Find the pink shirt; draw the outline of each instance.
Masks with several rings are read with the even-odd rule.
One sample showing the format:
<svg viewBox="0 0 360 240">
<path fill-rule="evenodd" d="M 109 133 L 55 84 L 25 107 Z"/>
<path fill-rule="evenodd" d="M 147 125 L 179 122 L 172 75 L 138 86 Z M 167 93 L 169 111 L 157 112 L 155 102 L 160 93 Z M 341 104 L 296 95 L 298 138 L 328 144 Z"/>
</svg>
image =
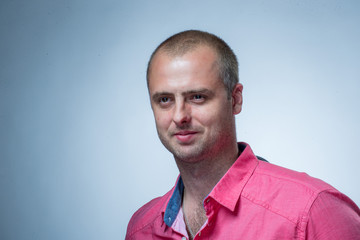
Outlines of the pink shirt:
<svg viewBox="0 0 360 240">
<path fill-rule="evenodd" d="M 239 147 L 242 152 L 239 157 L 233 165 L 204 200 L 204 206 L 208 219 L 200 231 L 196 234 L 195 239 L 224 239 L 228 240 L 235 239 L 265 240 L 274 239 L 313 239 L 340 240 L 360 239 L 360 210 L 352 200 L 321 180 L 311 177 L 304 173 L 295 172 L 257 159 L 248 145 L 240 142 Z M 126 240 L 161 239 L 188 239 L 181 209 L 182 192 L 184 187 L 180 176 L 175 187 L 163 196 L 152 200 L 139 209 L 133 216 L 128 225 Z"/>
</svg>

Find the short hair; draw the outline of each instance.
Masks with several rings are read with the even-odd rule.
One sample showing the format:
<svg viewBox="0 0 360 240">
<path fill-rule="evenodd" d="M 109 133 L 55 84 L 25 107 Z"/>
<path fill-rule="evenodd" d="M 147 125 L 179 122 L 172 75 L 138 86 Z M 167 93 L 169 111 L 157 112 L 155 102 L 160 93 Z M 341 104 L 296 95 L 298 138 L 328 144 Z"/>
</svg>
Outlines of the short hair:
<svg viewBox="0 0 360 240">
<path fill-rule="evenodd" d="M 219 76 L 223 82 L 229 98 L 230 98 L 233 90 L 235 86 L 239 81 L 238 68 L 238 62 L 236 56 L 232 50 L 227 43 L 217 36 L 213 34 L 207 32 L 196 30 L 188 30 L 176 34 L 170 37 L 164 41 L 156 48 L 152 54 L 148 63 L 147 70 L 147 76 L 146 74 L 148 88 L 149 86 L 149 76 L 151 69 L 152 60 L 159 51 L 164 52 L 172 56 L 181 56 L 188 52 L 196 49 L 201 46 L 207 46 L 213 49 L 217 55 L 217 62 L 219 69 Z"/>
</svg>

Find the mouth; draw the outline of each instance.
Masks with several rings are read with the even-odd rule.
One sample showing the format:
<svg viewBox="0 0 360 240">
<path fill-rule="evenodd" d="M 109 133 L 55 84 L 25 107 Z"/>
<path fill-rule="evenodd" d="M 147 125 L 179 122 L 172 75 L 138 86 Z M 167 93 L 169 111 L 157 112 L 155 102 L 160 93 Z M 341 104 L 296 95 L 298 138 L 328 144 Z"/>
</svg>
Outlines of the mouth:
<svg viewBox="0 0 360 240">
<path fill-rule="evenodd" d="M 198 133 L 199 132 L 193 131 L 178 131 L 180 132 L 176 132 L 174 135 L 179 142 L 182 143 L 190 143 L 195 137 Z"/>
</svg>

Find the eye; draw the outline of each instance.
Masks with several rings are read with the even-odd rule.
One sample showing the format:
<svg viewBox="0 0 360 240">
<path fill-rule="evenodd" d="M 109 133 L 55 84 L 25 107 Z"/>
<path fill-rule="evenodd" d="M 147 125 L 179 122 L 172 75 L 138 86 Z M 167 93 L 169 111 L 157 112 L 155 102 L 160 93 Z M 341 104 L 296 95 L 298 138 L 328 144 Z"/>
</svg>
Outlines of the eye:
<svg viewBox="0 0 360 240">
<path fill-rule="evenodd" d="M 158 105 L 162 108 L 166 108 L 170 106 L 171 105 L 173 101 L 172 97 L 168 96 L 159 96 L 157 99 L 157 101 Z"/>
<path fill-rule="evenodd" d="M 205 101 L 205 96 L 200 94 L 196 94 L 192 96 L 191 99 L 192 101 L 197 102 L 201 102 Z"/>
<path fill-rule="evenodd" d="M 162 103 L 166 103 L 170 101 L 169 97 L 161 97 L 160 99 L 159 97 L 159 102 Z"/>
</svg>

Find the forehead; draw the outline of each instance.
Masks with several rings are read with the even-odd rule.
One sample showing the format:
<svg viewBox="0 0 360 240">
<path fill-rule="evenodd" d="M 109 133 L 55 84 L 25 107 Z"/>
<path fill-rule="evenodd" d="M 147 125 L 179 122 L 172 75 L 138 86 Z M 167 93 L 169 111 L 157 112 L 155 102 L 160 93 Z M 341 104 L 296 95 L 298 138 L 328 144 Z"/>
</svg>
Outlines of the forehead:
<svg viewBox="0 0 360 240">
<path fill-rule="evenodd" d="M 163 51 L 159 51 L 154 57 L 152 61 L 148 77 L 149 90 L 150 92 L 162 88 L 167 88 L 180 89 L 186 87 L 203 87 L 207 85 L 212 85 L 222 83 L 219 76 L 217 57 L 216 53 L 212 48 L 205 46 L 201 46 L 197 48 L 179 56 L 173 56 L 173 55 Z"/>
</svg>

